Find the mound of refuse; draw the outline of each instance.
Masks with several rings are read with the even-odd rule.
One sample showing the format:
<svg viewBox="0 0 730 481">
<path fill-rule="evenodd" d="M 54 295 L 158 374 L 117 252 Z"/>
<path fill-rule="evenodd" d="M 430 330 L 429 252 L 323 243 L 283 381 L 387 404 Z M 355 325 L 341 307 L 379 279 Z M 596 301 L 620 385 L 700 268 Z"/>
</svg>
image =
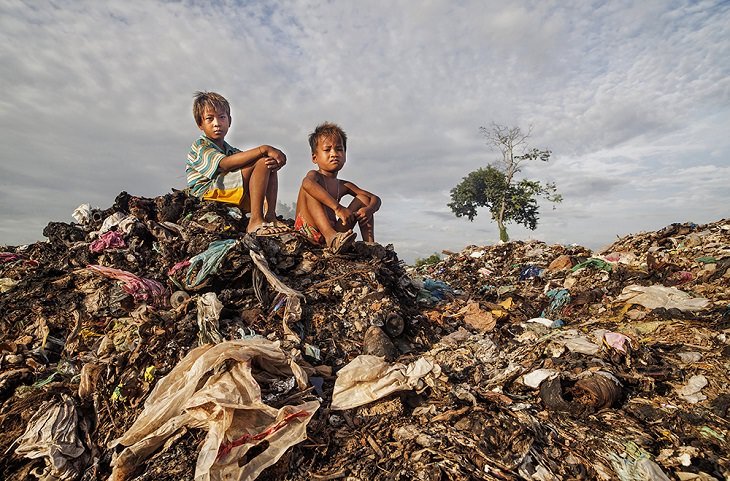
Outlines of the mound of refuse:
<svg viewBox="0 0 730 481">
<path fill-rule="evenodd" d="M 45 242 L 0 248 L 0 478 L 7 480 L 412 480 L 476 479 L 493 480 L 720 480 L 730 478 L 730 378 L 730 219 L 708 224 L 673 224 L 661 230 L 626 236 L 597 254 L 583 247 L 516 241 L 489 246 L 471 246 L 434 264 L 413 268 L 400 261 L 392 246 L 357 241 L 349 251 L 336 255 L 312 245 L 293 231 L 265 238 L 247 234 L 241 211 L 174 192 L 153 199 L 121 193 L 107 210 L 78 206 L 73 223 L 51 222 L 44 230 Z"/>
</svg>

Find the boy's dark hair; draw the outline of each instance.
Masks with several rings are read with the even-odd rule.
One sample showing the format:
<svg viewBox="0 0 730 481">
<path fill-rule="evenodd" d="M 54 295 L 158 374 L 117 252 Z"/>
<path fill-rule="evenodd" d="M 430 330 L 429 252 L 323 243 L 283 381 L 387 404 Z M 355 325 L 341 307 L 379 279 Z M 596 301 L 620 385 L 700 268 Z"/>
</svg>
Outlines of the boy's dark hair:
<svg viewBox="0 0 730 481">
<path fill-rule="evenodd" d="M 230 119 L 230 106 L 227 100 L 221 95 L 214 92 L 198 91 L 194 93 L 193 111 L 193 115 L 197 125 L 201 126 L 203 119 L 203 114 L 206 108 L 207 107 L 217 111 L 225 111 Z"/>
<path fill-rule="evenodd" d="M 347 136 L 345 132 L 341 127 L 334 123 L 328 122 L 324 122 L 316 127 L 314 131 L 309 136 L 309 144 L 312 152 L 315 152 L 320 139 L 326 139 L 341 140 L 345 151 L 347 150 Z"/>
</svg>

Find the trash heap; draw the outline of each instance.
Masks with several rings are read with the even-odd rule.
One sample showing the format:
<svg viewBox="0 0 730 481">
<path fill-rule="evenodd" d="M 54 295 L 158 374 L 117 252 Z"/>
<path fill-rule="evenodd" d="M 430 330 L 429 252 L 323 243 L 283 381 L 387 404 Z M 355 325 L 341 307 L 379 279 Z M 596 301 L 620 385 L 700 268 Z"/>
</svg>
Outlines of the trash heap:
<svg viewBox="0 0 730 481">
<path fill-rule="evenodd" d="M 50 222 L 43 232 L 48 241 L 25 246 L 3 246 L 0 255 L 0 479 L 12 480 L 190 480 L 194 479 L 359 480 L 527 479 L 718 480 L 730 478 L 729 366 L 730 362 L 730 220 L 704 225 L 674 224 L 662 230 L 624 237 L 598 254 L 582 247 L 518 241 L 491 246 L 471 246 L 434 264 L 416 269 L 405 266 L 391 247 L 357 241 L 350 252 L 334 255 L 291 232 L 272 237 L 247 236 L 240 211 L 175 192 L 152 199 L 121 193 L 110 208 L 102 210 L 83 205 L 74 213 L 75 223 Z"/>
</svg>

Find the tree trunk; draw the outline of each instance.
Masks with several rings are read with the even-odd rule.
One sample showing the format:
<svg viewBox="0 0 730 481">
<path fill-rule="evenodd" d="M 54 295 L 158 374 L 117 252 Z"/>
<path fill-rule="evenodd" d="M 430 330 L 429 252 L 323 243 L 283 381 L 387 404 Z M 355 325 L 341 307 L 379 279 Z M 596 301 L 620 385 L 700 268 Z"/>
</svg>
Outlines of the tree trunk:
<svg viewBox="0 0 730 481">
<path fill-rule="evenodd" d="M 500 208 L 495 220 L 498 226 L 500 238 L 501 242 L 508 242 L 509 238 L 506 227 L 504 223 L 504 214 L 506 207 L 506 201 L 503 196 L 500 204 Z"/>
<path fill-rule="evenodd" d="M 499 232 L 500 236 L 500 241 L 505 242 L 509 241 L 509 238 L 506 227 L 503 223 L 499 222 L 498 223 Z"/>
</svg>

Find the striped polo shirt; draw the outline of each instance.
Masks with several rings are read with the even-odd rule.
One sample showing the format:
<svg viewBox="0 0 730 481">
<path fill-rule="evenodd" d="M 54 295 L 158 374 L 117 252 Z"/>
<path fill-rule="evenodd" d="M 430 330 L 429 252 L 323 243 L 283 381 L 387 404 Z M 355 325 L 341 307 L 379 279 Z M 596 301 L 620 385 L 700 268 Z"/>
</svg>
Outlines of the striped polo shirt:
<svg viewBox="0 0 730 481">
<path fill-rule="evenodd" d="M 187 185 L 193 195 L 200 197 L 212 186 L 219 169 L 219 165 L 222 159 L 235 153 L 240 152 L 240 150 L 230 145 L 224 141 L 224 150 L 219 147 L 211 140 L 202 134 L 192 145 L 189 153 L 187 157 L 186 168 Z"/>
</svg>

